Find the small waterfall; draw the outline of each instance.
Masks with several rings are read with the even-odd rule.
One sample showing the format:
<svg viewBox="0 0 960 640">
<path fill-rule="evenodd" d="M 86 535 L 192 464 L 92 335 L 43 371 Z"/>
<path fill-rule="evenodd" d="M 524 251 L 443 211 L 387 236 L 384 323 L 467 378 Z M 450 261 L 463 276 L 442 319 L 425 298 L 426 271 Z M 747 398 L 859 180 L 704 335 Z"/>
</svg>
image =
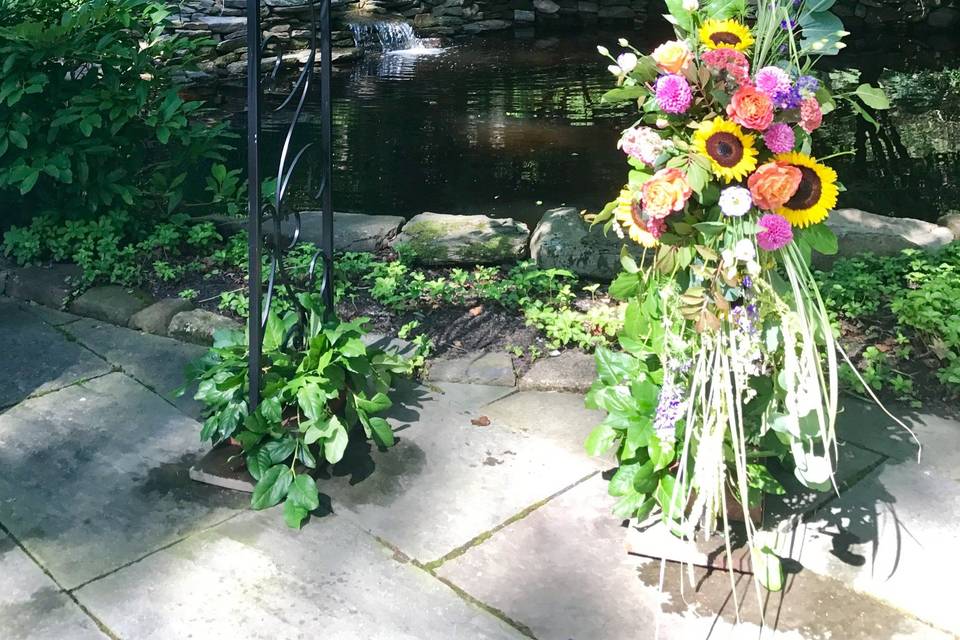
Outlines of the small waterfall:
<svg viewBox="0 0 960 640">
<path fill-rule="evenodd" d="M 411 25 L 401 21 L 378 21 L 376 22 L 352 23 L 348 24 L 354 37 L 357 47 L 363 50 L 379 49 L 386 52 L 422 48 L 422 43 L 416 36 Z"/>
</svg>

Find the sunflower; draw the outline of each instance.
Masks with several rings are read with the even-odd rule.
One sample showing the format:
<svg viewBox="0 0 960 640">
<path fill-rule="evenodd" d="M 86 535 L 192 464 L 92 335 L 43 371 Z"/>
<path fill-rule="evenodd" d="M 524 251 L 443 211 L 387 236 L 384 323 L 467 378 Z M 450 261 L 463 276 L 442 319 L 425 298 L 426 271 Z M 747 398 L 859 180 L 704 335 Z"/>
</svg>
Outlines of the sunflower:
<svg viewBox="0 0 960 640">
<path fill-rule="evenodd" d="M 701 123 L 694 134 L 694 147 L 699 154 L 708 158 L 714 173 L 729 183 L 735 180 L 741 180 L 757 167 L 757 152 L 754 136 L 747 134 L 736 124 L 722 117 L 718 117 Z"/>
<path fill-rule="evenodd" d="M 643 216 L 639 190 L 635 191 L 625 187 L 620 192 L 615 210 L 615 218 L 622 228 L 627 231 L 630 239 L 650 249 L 658 244 L 657 236 L 649 230 L 648 221 Z"/>
<path fill-rule="evenodd" d="M 730 48 L 739 51 L 745 51 L 754 43 L 754 39 L 749 30 L 746 26 L 734 20 L 723 20 L 709 19 L 702 26 L 699 33 L 701 41 L 709 49 Z"/>
<path fill-rule="evenodd" d="M 787 219 L 793 226 L 803 228 L 823 221 L 836 205 L 838 197 L 837 174 L 832 168 L 818 162 L 810 156 L 799 152 L 776 154 L 775 160 L 794 166 L 802 172 L 802 178 L 796 192 L 776 213 Z"/>
</svg>

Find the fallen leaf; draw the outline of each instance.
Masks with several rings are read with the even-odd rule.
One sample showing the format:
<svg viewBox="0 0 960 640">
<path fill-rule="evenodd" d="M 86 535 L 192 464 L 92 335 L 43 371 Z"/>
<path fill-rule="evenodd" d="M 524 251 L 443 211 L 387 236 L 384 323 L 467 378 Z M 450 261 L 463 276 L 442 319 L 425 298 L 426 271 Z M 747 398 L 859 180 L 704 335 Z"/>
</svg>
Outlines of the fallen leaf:
<svg viewBox="0 0 960 640">
<path fill-rule="evenodd" d="M 483 415 L 471 420 L 471 424 L 475 426 L 485 427 L 491 425 L 491 421 L 488 416 Z"/>
<path fill-rule="evenodd" d="M 483 311 L 483 305 L 479 305 L 468 310 L 468 314 L 472 317 L 476 317 L 480 315 Z"/>
</svg>

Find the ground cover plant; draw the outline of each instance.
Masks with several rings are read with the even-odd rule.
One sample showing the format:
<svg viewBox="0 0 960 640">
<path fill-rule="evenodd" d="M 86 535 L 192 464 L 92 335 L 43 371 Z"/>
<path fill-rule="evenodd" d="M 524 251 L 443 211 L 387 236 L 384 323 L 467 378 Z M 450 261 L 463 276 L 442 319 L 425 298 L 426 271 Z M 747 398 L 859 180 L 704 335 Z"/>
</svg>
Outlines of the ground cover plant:
<svg viewBox="0 0 960 640">
<path fill-rule="evenodd" d="M 841 98 L 860 109 L 889 107 L 881 89 L 863 84 L 851 92 L 833 94 L 813 68 L 816 59 L 841 49 L 842 23 L 829 9 L 833 2 L 685 2 L 667 0 L 668 20 L 675 26 L 676 38 L 646 53 L 621 40 L 622 53 L 616 56 L 600 46 L 618 83 L 604 99 L 636 102 L 640 119 L 624 132 L 619 144 L 630 167 L 621 195 L 589 220 L 644 248 L 644 260 L 634 261 L 625 249 L 622 272 L 610 287 L 611 295 L 627 303 L 624 325 L 617 338 L 622 350 L 597 349 L 598 378 L 587 397 L 587 405 L 608 413 L 585 443 L 592 454 L 615 450 L 620 465 L 609 486 L 617 515 L 644 520 L 656 511 L 669 531 L 686 540 L 721 533 L 729 557 L 732 511 L 747 515 L 765 495 L 786 492 L 773 471 L 785 467 L 807 488 L 824 491 L 833 487 L 837 450 L 835 427 L 839 387 L 838 351 L 830 316 L 809 266 L 813 252 L 835 254 L 838 241 L 824 223 L 841 190 L 834 170 L 812 155 L 810 134 Z M 784 576 L 770 537 L 749 517 L 742 524 L 758 584 L 778 591 Z"/>
</svg>

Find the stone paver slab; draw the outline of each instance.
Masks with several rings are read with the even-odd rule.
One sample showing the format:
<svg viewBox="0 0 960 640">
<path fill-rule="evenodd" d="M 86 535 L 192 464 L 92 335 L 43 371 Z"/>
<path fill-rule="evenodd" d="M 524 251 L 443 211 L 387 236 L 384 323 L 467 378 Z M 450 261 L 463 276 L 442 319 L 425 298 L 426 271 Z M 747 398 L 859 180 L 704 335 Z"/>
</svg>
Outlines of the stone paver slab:
<svg viewBox="0 0 960 640">
<path fill-rule="evenodd" d="M 836 638 L 872 640 L 884 638 L 940 638 L 945 636 L 895 609 L 834 582 L 809 573 L 791 577 L 784 594 L 764 594 L 766 629 L 761 637 L 759 608 L 750 576 L 739 576 L 737 584 L 743 624 L 736 625 L 729 573 L 694 569 L 694 584 L 686 583 L 681 593 L 679 580 L 688 573 L 678 563 L 664 563 L 663 589 L 660 585 L 661 562 L 626 555 L 622 523 L 608 512 L 614 501 L 606 493 L 606 483 L 598 476 L 586 481 L 494 534 L 490 539 L 440 566 L 437 573 L 474 597 L 499 610 L 515 622 L 530 629 L 537 640 L 632 640 L 655 637 L 659 626 L 659 638 L 683 640 L 706 638 Z"/>
<path fill-rule="evenodd" d="M 844 402 L 844 412 L 838 416 L 838 433 L 840 438 L 898 460 L 916 462 L 918 450 L 917 444 L 913 437 L 874 404 L 851 400 Z M 925 469 L 939 474 L 960 483 L 960 421 L 956 414 L 951 417 L 923 411 L 906 410 L 902 407 L 892 407 L 894 414 L 915 432 L 922 445 L 922 462 Z"/>
<path fill-rule="evenodd" d="M 88 289 L 73 301 L 68 309 L 75 314 L 100 320 L 125 327 L 133 315 L 150 305 L 153 301 L 149 295 L 141 291 L 116 285 L 107 285 Z"/>
<path fill-rule="evenodd" d="M 504 640 L 524 637 L 491 614 L 469 604 L 426 572 L 395 559 L 393 553 L 340 517 L 332 516 L 311 520 L 301 532 L 286 529 L 278 510 L 245 514 L 78 590 L 77 598 L 121 637 L 142 640 L 167 640 L 171 638 L 243 638 L 248 640 L 298 638 L 419 640 L 457 638 Z"/>
<path fill-rule="evenodd" d="M 105 640 L 107 636 L 100 632 L 96 624 L 21 550 L 9 536 L 0 531 L 0 574 L 3 578 L 0 590 L 0 636 L 5 640 Z"/>
<path fill-rule="evenodd" d="M 432 361 L 429 368 L 429 380 L 436 382 L 451 382 L 486 385 L 512 387 L 517 383 L 511 356 L 502 352 L 485 352 L 457 358 L 439 359 Z"/>
<path fill-rule="evenodd" d="M 71 342 L 55 329 L 41 321 L 35 316 L 22 310 L 14 301 L 0 299 L 0 334 L 4 343 L 0 354 L 3 365 L 0 369 L 0 407 L 15 403 L 28 396 L 44 393 L 69 385 L 77 381 L 105 374 L 112 369 L 107 363 L 79 345 Z"/>
<path fill-rule="evenodd" d="M 23 310 L 35 316 L 44 322 L 52 326 L 61 326 L 80 319 L 80 317 L 69 313 L 34 303 L 25 303 L 20 306 Z"/>
<path fill-rule="evenodd" d="M 206 349 L 197 345 L 189 344 L 168 338 L 146 334 L 89 319 L 84 319 L 63 328 L 82 344 L 109 362 L 135 378 L 192 417 L 199 418 L 203 406 L 193 399 L 195 385 L 191 386 L 181 397 L 175 397 L 172 392 L 184 384 L 185 380 L 184 374 L 187 364 L 203 355 Z"/>
<path fill-rule="evenodd" d="M 482 424 L 483 406 L 507 392 L 504 388 L 473 385 L 443 384 L 436 390 L 414 384 L 396 395 L 414 404 L 396 409 L 392 421 L 397 428 L 398 444 L 382 454 L 368 445 L 349 447 L 345 460 L 334 467 L 332 478 L 322 483 L 343 515 L 349 513 L 360 525 L 423 563 L 436 560 L 596 470 L 593 462 L 548 438 L 496 423 L 481 426 L 470 423 L 473 419 Z"/>
<path fill-rule="evenodd" d="M 47 266 L 31 266 L 14 269 L 9 272 L 5 290 L 6 295 L 14 298 L 33 301 L 52 308 L 60 308 L 71 294 L 73 287 L 72 282 L 81 276 L 81 269 L 75 264 L 54 264 Z"/>
<path fill-rule="evenodd" d="M 811 571 L 836 578 L 853 587 L 882 599 L 939 627 L 960 635 L 960 609 L 956 605 L 956 590 L 953 585 L 958 568 L 957 551 L 960 546 L 960 530 L 955 519 L 960 512 L 960 483 L 944 478 L 928 465 L 908 460 L 901 462 L 889 461 L 840 497 L 817 511 L 806 524 L 798 529 L 782 550 Z"/>
<path fill-rule="evenodd" d="M 0 416 L 0 520 L 67 590 L 194 532 L 222 521 L 247 505 L 248 496 L 215 489 L 189 480 L 188 467 L 203 451 L 198 435 L 200 425 L 124 374 L 115 373 L 23 402 Z"/>
<path fill-rule="evenodd" d="M 532 366 L 520 379 L 518 385 L 521 390 L 548 391 L 562 391 L 586 393 L 596 378 L 596 368 L 594 356 L 576 351 L 566 351 L 557 356 L 538 359 Z"/>
<path fill-rule="evenodd" d="M 606 412 L 586 409 L 582 395 L 573 393 L 525 391 L 512 394 L 485 407 L 483 411 L 494 423 L 507 425 L 524 433 L 544 437 L 575 455 L 591 461 L 599 468 L 608 468 L 613 464 L 614 457 L 591 457 L 585 452 L 584 443 L 588 435 L 605 418 Z"/>
</svg>

